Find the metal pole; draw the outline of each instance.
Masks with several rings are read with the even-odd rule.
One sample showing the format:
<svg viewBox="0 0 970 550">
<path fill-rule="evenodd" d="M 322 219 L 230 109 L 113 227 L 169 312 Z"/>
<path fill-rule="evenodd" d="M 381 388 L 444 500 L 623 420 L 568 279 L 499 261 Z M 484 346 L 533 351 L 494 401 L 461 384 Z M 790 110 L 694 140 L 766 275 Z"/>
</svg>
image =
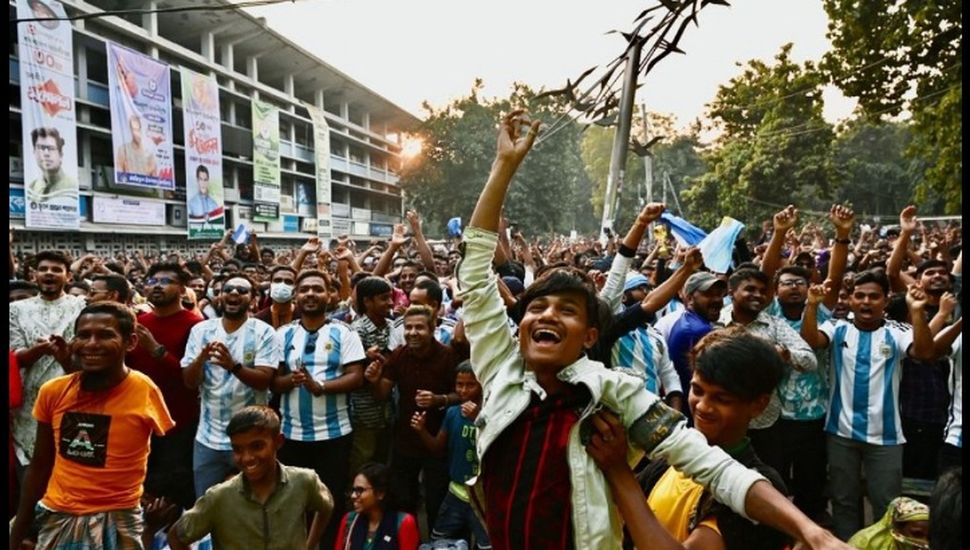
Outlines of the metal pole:
<svg viewBox="0 0 970 550">
<path fill-rule="evenodd" d="M 648 154 L 644 156 L 645 178 L 645 182 L 647 193 L 646 203 L 653 202 L 653 162 L 652 155 L 648 150 Z M 643 129 L 644 135 L 644 143 L 648 143 L 650 138 L 649 137 L 648 118 L 645 103 L 641 104 Z"/>
<path fill-rule="evenodd" d="M 640 55 L 642 44 L 638 37 L 628 52 L 624 78 L 624 83 L 620 103 L 620 110 L 617 130 L 615 134 L 611 157 L 610 169 L 603 204 L 603 212 L 600 237 L 601 241 L 605 241 L 606 228 L 612 230 L 615 216 L 616 202 L 620 195 L 625 173 L 625 164 L 629 146 L 630 132 L 634 98 L 636 93 L 636 86 L 639 70 Z"/>
</svg>

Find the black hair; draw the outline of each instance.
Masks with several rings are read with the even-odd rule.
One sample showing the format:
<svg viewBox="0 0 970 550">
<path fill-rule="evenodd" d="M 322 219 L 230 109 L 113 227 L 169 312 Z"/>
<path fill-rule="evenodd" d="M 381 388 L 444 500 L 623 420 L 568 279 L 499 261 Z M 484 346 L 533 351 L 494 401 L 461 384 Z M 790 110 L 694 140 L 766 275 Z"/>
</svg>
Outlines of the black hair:
<svg viewBox="0 0 970 550">
<path fill-rule="evenodd" d="M 200 276 L 203 270 L 201 262 L 194 260 L 189 260 L 185 262 L 185 270 L 189 272 L 190 275 L 196 276 L 196 275 Z"/>
<path fill-rule="evenodd" d="M 39 127 L 31 130 L 31 138 L 32 146 L 36 146 L 38 139 L 43 138 L 53 138 L 57 144 L 58 152 L 62 152 L 63 146 L 65 144 L 65 140 L 61 137 L 58 129 L 51 127 Z"/>
<path fill-rule="evenodd" d="M 406 258 L 401 265 L 401 269 L 408 268 L 413 268 L 418 271 L 420 271 L 421 264 L 418 263 L 410 258 Z"/>
<path fill-rule="evenodd" d="M 260 251 L 260 256 L 268 254 L 272 255 L 275 258 L 276 255 L 274 250 L 272 248 L 268 247 L 263 247 Z"/>
<path fill-rule="evenodd" d="M 856 274 L 853 284 L 853 288 L 855 288 L 862 284 L 875 283 L 881 288 L 884 294 L 888 296 L 890 292 L 890 285 L 889 280 L 884 271 L 877 269 L 869 269 Z"/>
<path fill-rule="evenodd" d="M 8 285 L 8 291 L 11 292 L 17 291 L 24 290 L 31 292 L 35 295 L 39 292 L 39 286 L 35 283 L 29 281 L 21 280 L 9 280 Z"/>
<path fill-rule="evenodd" d="M 275 265 L 270 270 L 270 279 L 276 273 L 280 271 L 288 271 L 294 274 L 294 277 L 299 273 L 289 265 Z"/>
<path fill-rule="evenodd" d="M 929 507 L 931 511 L 929 522 L 929 546 L 934 550 L 956 550 L 962 548 L 962 466 L 956 466 L 943 472 L 939 477 L 930 496 Z"/>
<path fill-rule="evenodd" d="M 422 277 L 426 277 L 432 280 L 437 281 L 439 276 L 435 273 L 426 269 L 418 272 L 415 279 L 418 279 Z"/>
<path fill-rule="evenodd" d="M 525 277 L 525 269 L 522 263 L 510 260 L 500 266 L 497 266 L 496 271 L 500 277 L 511 276 L 515 277 L 523 281 Z"/>
<path fill-rule="evenodd" d="M 902 323 L 909 323 L 909 313 L 906 301 L 906 292 L 895 293 L 889 296 L 884 312 L 885 317 L 890 320 L 896 321 Z"/>
<path fill-rule="evenodd" d="M 109 314 L 115 318 L 123 338 L 128 339 L 133 333 L 136 322 L 136 318 L 131 309 L 124 305 L 116 302 L 106 301 L 99 301 L 88 305 L 82 309 L 76 318 L 74 324 L 75 331 L 76 333 L 81 318 L 86 315 Z"/>
<path fill-rule="evenodd" d="M 242 279 L 249 283 L 251 289 L 250 293 L 252 297 L 257 297 L 259 294 L 259 289 L 258 285 L 254 282 L 252 278 L 242 272 L 238 272 L 227 276 L 223 279 L 223 286 L 229 281 L 233 279 Z"/>
<path fill-rule="evenodd" d="M 782 357 L 769 341 L 749 333 L 742 327 L 731 327 L 713 331 L 705 336 L 695 345 L 690 354 L 693 369 L 708 382 L 720 386 L 730 393 L 746 401 L 752 401 L 763 395 L 770 394 L 776 389 L 784 372 L 784 363 Z"/>
<path fill-rule="evenodd" d="M 441 304 L 443 300 L 443 291 L 441 285 L 434 280 L 424 279 L 415 284 L 414 289 L 420 289 L 425 291 L 431 301 Z"/>
<path fill-rule="evenodd" d="M 455 374 L 472 374 L 474 377 L 474 371 L 470 360 L 464 360 L 457 365 L 455 369 Z"/>
<path fill-rule="evenodd" d="M 298 287 L 301 281 L 307 278 L 312 277 L 318 277 L 322 278 L 329 289 L 332 283 L 333 279 L 323 272 L 318 270 L 302 270 L 296 277 L 294 285 Z"/>
<path fill-rule="evenodd" d="M 160 272 L 167 272 L 174 273 L 180 285 L 186 285 L 192 277 L 179 264 L 172 262 L 161 262 L 150 265 L 144 279 L 152 278 L 151 277 Z"/>
<path fill-rule="evenodd" d="M 802 266 L 794 265 L 789 265 L 780 269 L 775 273 L 774 282 L 777 284 L 781 276 L 786 274 L 795 275 L 810 282 L 812 277 L 810 271 Z"/>
<path fill-rule="evenodd" d="M 372 276 L 368 276 L 359 281 L 356 286 L 356 309 L 359 313 L 363 314 L 365 310 L 364 302 L 366 298 L 370 298 L 392 292 L 392 288 L 389 282 L 382 277 Z"/>
<path fill-rule="evenodd" d="M 270 407 L 263 405 L 251 405 L 244 408 L 233 414 L 226 428 L 226 432 L 229 437 L 255 429 L 268 430 L 274 436 L 280 433 L 280 419 L 276 412 Z"/>
<path fill-rule="evenodd" d="M 207 177 L 210 175 L 208 170 L 206 166 L 202 164 L 201 164 L 197 166 L 196 173 L 196 179 L 200 173 L 204 173 Z"/>
<path fill-rule="evenodd" d="M 351 288 L 356 288 L 357 284 L 364 279 L 373 275 L 371 272 L 364 271 L 360 271 L 353 274 L 350 279 Z"/>
<path fill-rule="evenodd" d="M 729 277 L 729 287 L 732 291 L 740 286 L 742 282 L 751 279 L 756 280 L 767 286 L 771 283 L 767 275 L 763 272 L 757 269 L 746 267 L 737 270 Z"/>
<path fill-rule="evenodd" d="M 370 462 L 363 465 L 356 474 L 364 476 L 370 484 L 375 494 L 378 492 L 384 494 L 384 498 L 381 502 L 381 507 L 386 510 L 396 508 L 392 504 L 390 482 L 391 473 L 389 467 L 383 464 L 374 462 Z"/>
<path fill-rule="evenodd" d="M 931 259 L 921 262 L 917 267 L 915 278 L 919 279 L 926 270 L 940 267 L 947 268 L 948 264 L 942 260 Z"/>
<path fill-rule="evenodd" d="M 66 271 L 69 271 L 71 266 L 72 260 L 66 253 L 56 250 L 44 250 L 39 252 L 33 256 L 33 265 L 36 270 L 42 261 L 49 261 L 63 264 Z"/>
<path fill-rule="evenodd" d="M 64 291 L 69 292 L 73 288 L 78 288 L 88 293 L 90 292 L 90 285 L 86 281 L 82 280 L 78 280 L 70 282 L 66 285 Z"/>
<path fill-rule="evenodd" d="M 569 292 L 576 292 L 584 295 L 586 308 L 587 322 L 590 328 L 601 328 L 600 305 L 595 284 L 587 274 L 578 269 L 570 267 L 565 267 L 549 271 L 529 286 L 521 296 L 517 304 L 518 312 L 523 315 L 531 301 L 544 296 Z"/>
<path fill-rule="evenodd" d="M 92 282 L 99 281 L 104 281 L 108 291 L 113 291 L 118 293 L 118 301 L 121 303 L 127 303 L 131 295 L 131 286 L 127 279 L 123 276 L 118 274 L 113 273 L 111 274 L 103 274 L 97 275 L 92 278 Z"/>
</svg>

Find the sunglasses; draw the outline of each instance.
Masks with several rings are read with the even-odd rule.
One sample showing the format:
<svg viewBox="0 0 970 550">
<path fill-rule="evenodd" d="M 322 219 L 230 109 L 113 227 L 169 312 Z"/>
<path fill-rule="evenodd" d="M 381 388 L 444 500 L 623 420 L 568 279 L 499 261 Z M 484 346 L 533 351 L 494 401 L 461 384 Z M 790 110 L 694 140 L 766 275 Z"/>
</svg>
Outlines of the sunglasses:
<svg viewBox="0 0 970 550">
<path fill-rule="evenodd" d="M 252 291 L 252 287 L 243 285 L 224 285 L 222 288 L 222 294 L 229 294 L 234 292 L 238 294 L 244 294 L 249 295 Z"/>
<path fill-rule="evenodd" d="M 157 278 L 153 277 L 145 280 L 145 285 L 150 287 L 158 285 L 167 286 L 176 282 L 176 279 L 171 278 L 167 277 L 163 277 Z"/>
<path fill-rule="evenodd" d="M 369 488 L 361 487 L 354 487 L 350 489 L 349 494 L 355 496 L 359 496 L 369 490 Z"/>
<path fill-rule="evenodd" d="M 779 286 L 786 287 L 797 287 L 808 286 L 808 282 L 803 279 L 797 279 L 795 280 L 788 280 L 779 282 Z"/>
</svg>

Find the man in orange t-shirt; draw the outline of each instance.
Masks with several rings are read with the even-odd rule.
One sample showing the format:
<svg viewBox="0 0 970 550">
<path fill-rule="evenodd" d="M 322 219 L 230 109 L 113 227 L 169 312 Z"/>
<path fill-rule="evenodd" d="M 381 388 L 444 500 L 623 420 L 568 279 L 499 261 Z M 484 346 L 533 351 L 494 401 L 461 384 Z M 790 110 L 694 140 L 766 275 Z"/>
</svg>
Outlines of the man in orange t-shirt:
<svg viewBox="0 0 970 550">
<path fill-rule="evenodd" d="M 135 316 L 126 306 L 111 302 L 98 302 L 83 308 L 75 322 L 75 335 L 68 349 L 81 370 L 49 381 L 41 387 L 33 412 L 38 423 L 34 457 L 27 471 L 18 512 L 10 532 L 10 548 L 19 548 L 29 531 L 38 530 L 38 548 L 70 546 L 101 548 L 139 547 L 143 526 L 140 505 L 152 433 L 163 434 L 175 426 L 159 389 L 147 376 L 124 366 L 125 353 L 136 347 Z"/>
</svg>

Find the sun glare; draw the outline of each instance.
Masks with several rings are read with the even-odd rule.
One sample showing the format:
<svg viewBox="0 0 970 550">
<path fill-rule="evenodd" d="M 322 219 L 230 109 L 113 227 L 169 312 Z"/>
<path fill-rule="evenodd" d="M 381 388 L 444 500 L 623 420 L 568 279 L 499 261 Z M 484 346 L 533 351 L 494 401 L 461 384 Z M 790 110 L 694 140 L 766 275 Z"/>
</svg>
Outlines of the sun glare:
<svg viewBox="0 0 970 550">
<path fill-rule="evenodd" d="M 420 154 L 424 144 L 422 139 L 410 135 L 409 137 L 405 138 L 402 145 L 402 156 L 406 159 L 410 159 Z"/>
</svg>

